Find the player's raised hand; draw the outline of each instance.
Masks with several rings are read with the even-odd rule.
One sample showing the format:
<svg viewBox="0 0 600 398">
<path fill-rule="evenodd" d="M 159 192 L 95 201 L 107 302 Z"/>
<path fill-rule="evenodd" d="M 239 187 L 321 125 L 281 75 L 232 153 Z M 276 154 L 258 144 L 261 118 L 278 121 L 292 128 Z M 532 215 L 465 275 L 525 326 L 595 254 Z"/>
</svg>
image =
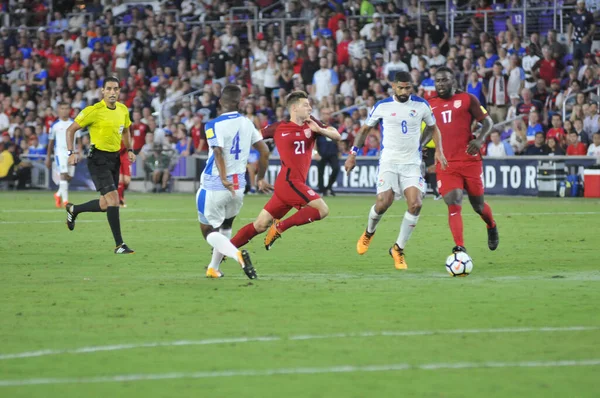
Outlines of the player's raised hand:
<svg viewBox="0 0 600 398">
<path fill-rule="evenodd" d="M 306 122 L 309 126 L 312 131 L 317 133 L 321 132 L 322 129 L 321 128 L 315 121 L 309 118 Z"/>
<path fill-rule="evenodd" d="M 478 139 L 474 139 L 469 142 L 466 152 L 470 155 L 477 155 L 479 152 L 482 146 L 482 142 Z"/>
<path fill-rule="evenodd" d="M 235 196 L 235 192 L 234 185 L 232 182 L 227 179 L 221 179 L 222 183 L 225 188 L 232 193 L 232 196 Z"/>
<path fill-rule="evenodd" d="M 355 156 L 350 155 L 346 160 L 344 165 L 346 172 L 346 173 L 350 173 L 355 167 L 356 165 L 356 161 Z"/>
<path fill-rule="evenodd" d="M 274 189 L 272 185 L 268 183 L 265 179 L 260 179 L 262 180 L 258 180 L 258 190 L 261 192 L 265 193 L 269 193 L 273 192 Z"/>
<path fill-rule="evenodd" d="M 436 149 L 435 154 L 435 164 L 438 164 L 438 162 L 441 166 L 442 170 L 445 170 L 448 164 L 447 160 L 443 152 Z"/>
</svg>

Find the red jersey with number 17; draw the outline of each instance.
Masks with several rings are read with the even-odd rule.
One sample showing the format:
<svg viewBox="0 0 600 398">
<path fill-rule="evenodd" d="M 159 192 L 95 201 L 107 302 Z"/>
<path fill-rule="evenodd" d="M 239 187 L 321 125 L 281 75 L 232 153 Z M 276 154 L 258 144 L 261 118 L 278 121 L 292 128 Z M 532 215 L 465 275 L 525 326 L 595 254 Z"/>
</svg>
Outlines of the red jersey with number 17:
<svg viewBox="0 0 600 398">
<path fill-rule="evenodd" d="M 283 181 L 293 180 L 305 183 L 307 179 L 307 175 L 311 164 L 312 154 L 316 140 L 317 134 L 312 131 L 306 122 L 301 125 L 299 125 L 291 121 L 280 121 L 268 126 L 263 129 L 263 138 L 273 138 L 278 151 L 281 162 L 282 168 L 277 177 L 276 185 Z M 311 119 L 316 122 L 319 126 L 324 127 L 322 123 L 311 116 Z"/>
<path fill-rule="evenodd" d="M 469 143 L 474 137 L 472 131 L 472 124 L 473 120 L 480 122 L 486 118 L 488 114 L 474 95 L 463 92 L 458 92 L 448 99 L 437 97 L 431 98 L 429 102 L 437 124 L 442 136 L 442 142 L 444 154 L 446 158 L 449 162 L 458 161 L 481 161 L 481 154 L 473 155 L 469 155 L 466 151 Z"/>
</svg>

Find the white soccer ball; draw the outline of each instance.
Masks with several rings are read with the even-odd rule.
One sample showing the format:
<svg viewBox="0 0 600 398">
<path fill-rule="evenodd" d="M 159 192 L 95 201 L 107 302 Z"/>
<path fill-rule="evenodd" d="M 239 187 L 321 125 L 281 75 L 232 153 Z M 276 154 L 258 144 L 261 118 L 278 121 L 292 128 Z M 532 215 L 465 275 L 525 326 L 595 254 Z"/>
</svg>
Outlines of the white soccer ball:
<svg viewBox="0 0 600 398">
<path fill-rule="evenodd" d="M 473 261 L 467 253 L 459 251 L 448 256 L 446 263 L 446 269 L 451 276 L 456 277 L 463 277 L 467 276 L 472 272 L 473 266 Z"/>
</svg>

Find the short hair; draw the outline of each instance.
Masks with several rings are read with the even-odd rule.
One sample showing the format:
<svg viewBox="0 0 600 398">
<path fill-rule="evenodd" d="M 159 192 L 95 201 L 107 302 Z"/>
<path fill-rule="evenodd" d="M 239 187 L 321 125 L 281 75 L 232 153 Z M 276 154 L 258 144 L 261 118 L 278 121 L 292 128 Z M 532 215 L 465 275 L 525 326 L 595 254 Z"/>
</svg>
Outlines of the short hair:
<svg viewBox="0 0 600 398">
<path fill-rule="evenodd" d="M 221 95 L 220 101 L 228 105 L 234 105 L 238 104 L 241 100 L 241 89 L 238 85 L 228 84 L 223 89 Z"/>
<path fill-rule="evenodd" d="M 308 95 L 306 92 L 299 90 L 300 91 L 295 91 L 286 96 L 286 107 L 289 109 L 292 105 L 296 104 L 299 100 L 304 99 L 308 99 Z"/>
<path fill-rule="evenodd" d="M 562 116 L 558 113 L 554 113 L 552 116 L 552 118 L 557 117 L 561 120 L 562 120 Z"/>
<path fill-rule="evenodd" d="M 542 131 L 537 131 L 535 135 L 537 136 L 538 135 L 542 135 L 545 139 L 545 133 Z"/>
<path fill-rule="evenodd" d="M 454 76 L 454 74 L 451 69 L 445 66 L 441 66 L 436 70 L 436 74 L 442 72 L 447 72 Z"/>
<path fill-rule="evenodd" d="M 70 104 L 69 103 L 65 101 L 61 101 L 58 105 L 59 107 L 62 106 L 70 106 Z"/>
<path fill-rule="evenodd" d="M 401 71 L 402 72 L 398 72 L 395 74 L 394 81 L 397 82 L 410 83 L 412 80 L 412 78 L 409 72 Z"/>
<path fill-rule="evenodd" d="M 107 83 L 111 82 L 115 82 L 120 88 L 120 81 L 117 77 L 113 76 L 109 76 L 105 78 L 103 82 L 102 88 L 106 88 Z"/>
<path fill-rule="evenodd" d="M 568 132 L 569 135 L 573 134 L 576 135 L 580 135 L 576 132 L 578 131 L 572 130 Z"/>
<path fill-rule="evenodd" d="M 494 62 L 494 66 L 496 66 L 503 67 L 503 66 L 499 61 L 495 61 L 497 62 Z"/>
</svg>

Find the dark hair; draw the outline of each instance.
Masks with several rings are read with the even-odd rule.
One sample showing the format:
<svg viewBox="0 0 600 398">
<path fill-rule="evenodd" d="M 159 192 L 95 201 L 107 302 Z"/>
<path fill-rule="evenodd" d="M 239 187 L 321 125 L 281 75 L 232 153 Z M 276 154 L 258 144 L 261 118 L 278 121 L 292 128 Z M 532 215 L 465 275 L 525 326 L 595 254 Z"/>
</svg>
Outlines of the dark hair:
<svg viewBox="0 0 600 398">
<path fill-rule="evenodd" d="M 545 139 L 545 133 L 543 131 L 539 131 L 535 133 L 536 137 L 538 135 L 542 135 Z"/>
<path fill-rule="evenodd" d="M 436 74 L 441 72 L 445 72 L 449 73 L 453 76 L 454 76 L 454 72 L 453 74 L 452 70 L 445 66 L 441 66 L 436 70 Z"/>
<path fill-rule="evenodd" d="M 241 99 L 241 90 L 239 86 L 231 84 L 227 84 L 222 91 L 220 101 L 225 107 L 233 107 L 238 105 Z"/>
<path fill-rule="evenodd" d="M 104 79 L 102 88 L 106 88 L 107 83 L 112 82 L 118 83 L 116 84 L 119 86 L 120 86 L 120 82 L 118 78 L 114 76 L 109 76 Z"/>
<path fill-rule="evenodd" d="M 410 83 L 412 80 L 412 78 L 409 72 L 401 71 L 402 72 L 397 72 L 395 75 L 394 81 L 397 82 Z"/>
<path fill-rule="evenodd" d="M 286 106 L 288 109 L 293 105 L 299 101 L 301 99 L 308 99 L 308 95 L 306 92 L 302 91 L 295 91 L 291 93 L 286 97 Z"/>
<path fill-rule="evenodd" d="M 494 66 L 496 66 L 503 67 L 503 66 L 499 61 L 495 61 L 497 62 L 494 62 Z"/>
<path fill-rule="evenodd" d="M 70 104 L 69 103 L 65 101 L 61 101 L 58 105 L 59 106 L 63 106 L 67 105 L 65 106 L 70 106 Z"/>
</svg>

